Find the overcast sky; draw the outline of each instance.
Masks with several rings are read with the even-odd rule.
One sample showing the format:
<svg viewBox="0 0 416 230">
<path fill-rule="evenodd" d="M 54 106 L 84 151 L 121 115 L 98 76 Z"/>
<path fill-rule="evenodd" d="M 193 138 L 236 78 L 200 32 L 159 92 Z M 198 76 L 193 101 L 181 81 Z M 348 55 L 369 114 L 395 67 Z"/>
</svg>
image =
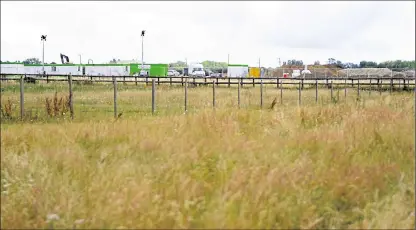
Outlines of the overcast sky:
<svg viewBox="0 0 416 230">
<path fill-rule="evenodd" d="M 415 60 L 415 1 L 329 2 L 287 2 L 277 1 L 260 2 L 256 1 L 230 2 L 194 2 L 190 1 L 176 2 L 163 1 L 159 2 L 123 2 L 119 1 L 93 2 L 76 1 L 66 2 L 45 2 L 1 1 L 1 60 L 14 61 L 34 57 L 42 58 L 42 45 L 40 37 L 43 33 L 47 35 L 45 46 L 45 62 L 60 62 L 59 53 L 67 54 L 73 63 L 80 63 L 78 54 L 82 54 L 82 62 L 92 59 L 96 63 L 106 63 L 113 58 L 124 60 L 141 59 L 141 44 L 140 31 L 146 29 L 144 41 L 144 60 L 148 63 L 166 63 L 180 60 L 197 61 L 210 60 L 226 62 L 229 53 L 231 64 L 247 64 L 257 67 L 259 58 L 262 66 L 271 67 L 277 66 L 278 60 L 299 59 L 308 64 L 318 60 L 324 63 L 331 57 L 346 62 L 357 62 L 364 60 L 384 61 L 396 59 Z"/>
</svg>

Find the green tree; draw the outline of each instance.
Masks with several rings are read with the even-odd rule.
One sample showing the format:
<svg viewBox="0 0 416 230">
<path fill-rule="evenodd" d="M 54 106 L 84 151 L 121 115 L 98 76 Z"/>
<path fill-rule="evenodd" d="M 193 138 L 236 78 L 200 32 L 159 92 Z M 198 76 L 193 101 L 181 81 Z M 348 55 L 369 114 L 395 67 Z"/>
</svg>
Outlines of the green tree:
<svg viewBox="0 0 416 230">
<path fill-rule="evenodd" d="M 37 58 L 29 58 L 25 60 L 22 62 L 25 64 L 41 64 L 41 61 Z"/>
<path fill-rule="evenodd" d="M 333 58 L 328 58 L 328 63 L 329 65 L 337 63 L 335 62 L 337 61 Z"/>
<path fill-rule="evenodd" d="M 228 66 L 229 65 L 225 62 L 220 62 L 205 60 L 207 61 L 203 61 L 202 63 L 205 68 L 227 68 Z"/>
<path fill-rule="evenodd" d="M 170 62 L 169 67 L 176 68 L 182 68 L 186 67 L 186 63 L 182 61 L 178 61 L 174 63 L 171 63 Z"/>
</svg>

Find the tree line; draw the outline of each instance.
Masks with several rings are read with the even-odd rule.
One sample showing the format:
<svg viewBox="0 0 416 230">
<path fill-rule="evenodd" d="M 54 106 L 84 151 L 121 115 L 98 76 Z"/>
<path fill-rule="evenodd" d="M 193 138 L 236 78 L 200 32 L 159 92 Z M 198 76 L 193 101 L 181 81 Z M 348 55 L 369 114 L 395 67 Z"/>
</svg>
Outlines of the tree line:
<svg viewBox="0 0 416 230">
<path fill-rule="evenodd" d="M 345 69 L 346 68 L 390 68 L 388 69 L 398 68 L 402 69 L 409 68 L 415 68 L 416 64 L 415 60 L 411 61 L 401 60 L 386 61 L 378 63 L 374 61 L 367 61 L 363 60 L 358 64 L 349 62 L 345 62 L 345 63 L 340 60 L 337 60 L 333 58 L 328 58 L 327 65 Z M 283 62 L 283 67 L 299 67 L 304 65 L 302 60 L 298 60 L 294 59 L 293 60 L 289 60 L 285 62 Z M 321 65 L 319 61 L 315 61 L 313 66 L 319 66 Z"/>
</svg>

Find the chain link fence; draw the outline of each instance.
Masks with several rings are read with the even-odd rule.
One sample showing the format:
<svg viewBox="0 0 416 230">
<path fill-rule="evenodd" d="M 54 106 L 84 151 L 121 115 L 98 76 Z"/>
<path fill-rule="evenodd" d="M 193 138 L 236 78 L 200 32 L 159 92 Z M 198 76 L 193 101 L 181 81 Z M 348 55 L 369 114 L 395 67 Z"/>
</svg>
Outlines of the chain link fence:
<svg viewBox="0 0 416 230">
<path fill-rule="evenodd" d="M 352 68 L 348 69 L 334 68 L 317 68 L 315 67 L 307 68 L 307 71 L 304 71 L 304 68 L 298 67 L 299 68 L 294 67 L 290 68 L 262 68 L 263 78 L 298 78 L 302 77 L 309 78 L 333 78 L 337 77 L 344 78 L 348 77 L 349 78 L 406 78 L 411 79 L 415 78 L 415 69 L 407 68 L 396 68 L 392 69 L 386 68 Z M 227 77 L 227 68 L 211 67 L 207 66 L 204 67 L 207 77 Z M 186 68 L 180 67 L 172 67 L 168 69 L 170 69 L 178 71 L 180 75 L 187 75 Z"/>
<path fill-rule="evenodd" d="M 310 78 L 333 78 L 337 77 L 344 78 L 384 78 L 408 78 L 410 79 L 415 78 L 415 69 L 405 68 L 397 68 L 393 69 L 383 68 L 355 68 L 351 69 L 331 68 L 308 68 L 306 72 L 303 68 L 269 68 L 265 70 L 264 77 L 269 78 L 277 78 L 275 77 L 284 78 L 297 78 L 301 77 Z"/>
</svg>

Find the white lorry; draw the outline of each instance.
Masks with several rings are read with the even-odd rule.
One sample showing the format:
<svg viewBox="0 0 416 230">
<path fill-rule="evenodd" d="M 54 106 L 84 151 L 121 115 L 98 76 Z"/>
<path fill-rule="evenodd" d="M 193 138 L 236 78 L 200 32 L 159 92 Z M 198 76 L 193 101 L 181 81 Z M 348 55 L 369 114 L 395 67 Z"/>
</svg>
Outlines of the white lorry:
<svg viewBox="0 0 416 230">
<path fill-rule="evenodd" d="M 188 65 L 188 72 L 189 76 L 194 77 L 204 77 L 206 76 L 204 68 L 202 64 L 200 63 L 192 63 Z"/>
</svg>

